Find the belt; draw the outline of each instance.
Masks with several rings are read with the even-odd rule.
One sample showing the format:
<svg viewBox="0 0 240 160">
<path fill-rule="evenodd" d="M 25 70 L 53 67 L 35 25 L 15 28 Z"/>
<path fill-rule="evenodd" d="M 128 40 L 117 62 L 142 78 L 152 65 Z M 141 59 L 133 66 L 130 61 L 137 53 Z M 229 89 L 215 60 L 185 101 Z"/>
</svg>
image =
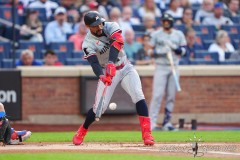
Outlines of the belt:
<svg viewBox="0 0 240 160">
<path fill-rule="evenodd" d="M 116 70 L 120 70 L 121 69 L 126 65 L 123 63 L 118 66 L 116 66 Z"/>
<path fill-rule="evenodd" d="M 124 62 L 120 64 L 121 65 L 116 66 L 116 70 L 120 70 L 121 69 L 125 66 Z M 105 69 L 105 67 L 101 67 L 104 69 Z"/>
</svg>

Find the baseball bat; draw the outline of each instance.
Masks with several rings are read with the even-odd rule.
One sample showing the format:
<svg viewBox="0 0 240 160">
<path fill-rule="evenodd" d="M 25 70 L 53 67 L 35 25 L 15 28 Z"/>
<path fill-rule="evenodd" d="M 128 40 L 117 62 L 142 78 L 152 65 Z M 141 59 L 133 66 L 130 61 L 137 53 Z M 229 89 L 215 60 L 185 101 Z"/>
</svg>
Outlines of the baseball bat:
<svg viewBox="0 0 240 160">
<path fill-rule="evenodd" d="M 167 55 L 167 57 L 169 60 L 172 72 L 174 79 L 177 89 L 178 93 L 179 91 L 180 93 L 181 89 L 179 82 L 178 76 L 177 76 L 173 61 L 172 53 L 170 52 L 168 52 Z"/>
<path fill-rule="evenodd" d="M 102 113 L 104 101 L 107 88 L 107 84 L 105 84 L 103 92 L 100 100 L 96 111 L 95 120 L 98 121 L 100 120 Z"/>
</svg>

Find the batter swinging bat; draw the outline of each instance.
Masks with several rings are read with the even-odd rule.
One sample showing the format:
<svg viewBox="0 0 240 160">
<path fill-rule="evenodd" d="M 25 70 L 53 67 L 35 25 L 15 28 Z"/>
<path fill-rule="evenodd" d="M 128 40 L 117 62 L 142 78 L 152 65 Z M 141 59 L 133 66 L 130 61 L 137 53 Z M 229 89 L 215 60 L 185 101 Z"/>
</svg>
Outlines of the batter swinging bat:
<svg viewBox="0 0 240 160">
<path fill-rule="evenodd" d="M 180 84 L 179 83 L 178 76 L 177 76 L 173 61 L 172 53 L 170 52 L 167 53 L 167 57 L 169 60 L 170 64 L 173 75 L 177 89 L 178 92 L 182 91 L 181 90 Z"/>
<path fill-rule="evenodd" d="M 100 100 L 96 111 L 95 120 L 98 121 L 100 120 L 102 113 L 104 101 L 107 88 L 107 84 L 105 84 L 105 86 Z"/>
</svg>

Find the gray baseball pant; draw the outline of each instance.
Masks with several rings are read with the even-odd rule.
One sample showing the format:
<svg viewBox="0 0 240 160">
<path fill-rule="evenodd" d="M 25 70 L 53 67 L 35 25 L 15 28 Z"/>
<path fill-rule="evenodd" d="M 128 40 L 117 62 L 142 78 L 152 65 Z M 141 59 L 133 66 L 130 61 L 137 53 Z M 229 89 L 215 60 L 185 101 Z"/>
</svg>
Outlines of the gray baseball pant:
<svg viewBox="0 0 240 160">
<path fill-rule="evenodd" d="M 172 72 L 171 67 L 167 65 L 156 65 L 155 74 L 154 72 L 153 87 L 152 98 L 150 106 L 150 110 L 151 126 L 152 129 L 156 127 L 158 116 L 160 109 L 161 104 L 164 96 L 166 93 L 166 104 L 165 109 L 167 109 L 170 113 L 173 111 L 174 105 L 175 97 L 177 90 Z M 176 66 L 175 65 L 177 75 L 179 76 L 179 72 Z"/>
</svg>

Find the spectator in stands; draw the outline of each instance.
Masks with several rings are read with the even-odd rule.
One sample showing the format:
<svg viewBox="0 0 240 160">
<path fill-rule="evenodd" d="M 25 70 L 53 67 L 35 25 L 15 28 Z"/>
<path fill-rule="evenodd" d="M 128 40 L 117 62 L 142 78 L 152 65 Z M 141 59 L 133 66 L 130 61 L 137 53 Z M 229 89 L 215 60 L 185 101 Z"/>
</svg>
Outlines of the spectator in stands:
<svg viewBox="0 0 240 160">
<path fill-rule="evenodd" d="M 167 13 L 171 15 L 172 15 L 173 18 L 182 18 L 183 14 L 183 9 L 180 5 L 180 0 L 171 0 L 169 5 L 169 9 L 165 12 Z"/>
<path fill-rule="evenodd" d="M 176 24 L 184 24 L 186 28 L 192 28 L 193 24 L 194 24 L 193 17 L 193 12 L 191 8 L 184 8 L 183 12 L 183 16 L 180 20 L 176 21 Z"/>
<path fill-rule="evenodd" d="M 192 28 L 188 28 L 188 30 L 187 28 L 185 32 L 186 42 L 187 40 L 186 52 L 185 56 L 181 58 L 188 60 L 191 59 L 193 59 L 195 56 L 195 54 L 194 54 L 196 50 L 202 50 L 204 49 L 201 43 L 197 42 L 197 38 L 195 30 Z"/>
<path fill-rule="evenodd" d="M 145 29 L 145 34 L 151 34 L 154 30 L 155 32 L 155 29 L 156 21 L 154 15 L 152 13 L 148 13 L 144 15 L 143 19 L 143 23 L 146 30 Z"/>
<path fill-rule="evenodd" d="M 97 4 L 99 3 L 95 1 L 97 0 L 85 0 L 85 2 L 82 6 L 81 5 L 79 10 L 81 14 L 82 13 L 86 13 L 84 12 L 91 10 L 95 10 L 99 12 L 107 21 L 108 19 L 108 15 L 106 10 L 104 6 Z"/>
<path fill-rule="evenodd" d="M 218 2 L 214 4 L 214 8 L 213 12 L 214 10 L 213 14 L 214 12 L 213 16 L 209 17 L 205 17 L 202 23 L 202 24 L 207 25 L 213 25 L 217 28 L 215 29 L 219 29 L 221 28 L 221 24 L 222 25 L 228 24 L 231 25 L 234 23 L 228 18 L 223 16 L 223 4 L 222 2 Z"/>
<path fill-rule="evenodd" d="M 143 6 L 139 8 L 138 13 L 141 18 L 143 18 L 145 14 L 146 15 L 148 13 L 152 13 L 157 19 L 157 17 L 160 18 L 162 14 L 160 10 L 156 5 L 154 1 L 155 0 L 145 0 Z"/>
<path fill-rule="evenodd" d="M 131 29 L 127 29 L 125 32 L 125 36 L 124 49 L 127 55 L 127 56 L 130 61 L 135 61 L 135 57 L 137 52 L 139 49 L 140 47 L 141 49 L 141 44 L 135 41 L 135 34 L 133 30 Z"/>
<path fill-rule="evenodd" d="M 214 0 L 203 0 L 203 2 L 201 6 L 201 10 L 200 8 L 196 13 L 195 17 L 195 21 L 197 24 L 201 24 L 201 20 L 205 18 L 205 17 L 209 17 L 213 15 Z"/>
<path fill-rule="evenodd" d="M 228 7 L 228 8 L 229 9 L 225 10 L 224 15 L 225 16 L 229 18 L 237 16 L 240 16 L 239 1 L 240 0 L 229 0 Z"/>
<path fill-rule="evenodd" d="M 132 28 L 131 24 L 128 23 L 123 21 L 121 18 L 121 10 L 119 8 L 115 7 L 114 7 L 110 10 L 109 17 L 110 21 L 115 22 L 116 22 L 120 25 L 122 32 L 123 37 L 125 38 L 124 35 L 125 35 L 125 31 L 128 29 L 132 29 Z"/>
<path fill-rule="evenodd" d="M 50 50 L 47 50 L 44 54 L 44 66 L 62 66 L 63 64 L 62 63 L 58 61 L 58 58 L 54 51 Z"/>
<path fill-rule="evenodd" d="M 21 53 L 21 55 L 20 60 L 16 61 L 16 66 L 40 66 L 43 64 L 39 62 L 34 59 L 34 55 L 32 51 L 28 49 L 27 50 L 23 50 Z"/>
<path fill-rule="evenodd" d="M 153 60 L 152 59 L 149 55 L 151 55 L 153 51 L 149 45 L 150 37 L 150 35 L 149 34 L 145 34 L 144 36 L 143 34 L 142 40 L 143 38 L 142 43 L 142 44 L 141 48 L 139 48 L 136 54 L 135 59 L 136 60 L 135 64 L 138 65 L 148 65 L 153 64 Z"/>
<path fill-rule="evenodd" d="M 167 5 L 169 4 L 170 0 L 155 0 L 155 5 L 156 3 L 157 7 L 158 5 L 161 10 L 165 10 L 169 8 L 168 7 Z"/>
<path fill-rule="evenodd" d="M 20 34 L 25 40 L 33 41 L 38 42 L 43 42 L 43 37 L 41 33 L 42 33 L 42 24 L 40 20 L 38 18 L 38 13 L 37 11 L 33 9 L 29 9 L 26 18 L 26 23 L 21 27 Z"/>
<path fill-rule="evenodd" d="M 39 0 L 32 2 L 29 6 L 29 8 L 45 8 L 46 12 L 46 16 L 49 20 L 52 14 L 52 9 L 54 9 L 58 8 L 59 5 L 55 2 L 53 2 L 49 0 Z"/>
<path fill-rule="evenodd" d="M 67 34 L 68 34 L 72 33 L 72 29 L 71 25 L 67 22 L 66 21 L 66 9 L 62 7 L 60 7 L 56 9 L 54 14 L 55 16 L 55 20 L 51 22 L 48 23 L 45 30 L 45 39 L 47 44 L 51 43 L 52 42 L 66 42 L 67 40 Z"/>
<path fill-rule="evenodd" d="M 81 21 L 79 26 L 78 31 L 77 33 L 71 36 L 70 35 L 69 41 L 73 42 L 74 44 L 74 50 L 77 51 L 81 51 L 82 49 L 82 44 L 84 39 L 86 35 L 88 30 L 83 21 Z"/>
<path fill-rule="evenodd" d="M 133 11 L 131 7 L 130 6 L 127 6 L 123 7 L 122 13 L 122 17 L 121 20 L 122 22 L 129 23 L 129 25 L 139 25 L 140 23 L 140 19 L 136 17 L 133 17 Z"/>
<path fill-rule="evenodd" d="M 234 52 L 235 50 L 233 46 L 230 42 L 230 39 L 227 32 L 223 30 L 219 30 L 217 33 L 215 41 L 213 44 L 211 44 L 208 50 L 210 52 L 218 52 L 219 57 L 219 61 L 225 61 L 225 52 Z"/>
</svg>

